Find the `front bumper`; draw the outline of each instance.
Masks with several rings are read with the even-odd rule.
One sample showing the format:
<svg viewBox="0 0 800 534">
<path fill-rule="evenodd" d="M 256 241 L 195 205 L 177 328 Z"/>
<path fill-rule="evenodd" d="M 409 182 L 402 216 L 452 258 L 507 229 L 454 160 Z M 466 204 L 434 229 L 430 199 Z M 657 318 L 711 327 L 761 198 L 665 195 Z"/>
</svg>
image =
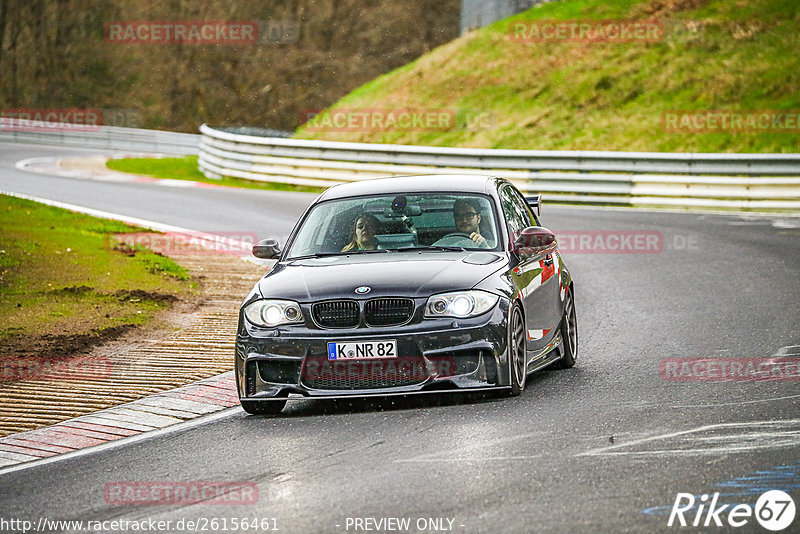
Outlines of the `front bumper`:
<svg viewBox="0 0 800 534">
<path fill-rule="evenodd" d="M 299 326 L 265 329 L 253 327 L 240 315 L 236 346 L 236 372 L 238 392 L 241 399 L 262 400 L 285 398 L 294 393 L 313 398 L 332 398 L 400 395 L 451 390 L 470 390 L 510 386 L 507 347 L 507 322 L 509 301 L 501 298 L 493 309 L 477 318 L 467 319 L 427 319 L 398 327 L 338 329 L 322 329 Z M 327 343 L 345 341 L 380 341 L 397 340 L 398 358 L 384 360 L 351 360 L 327 361 Z"/>
</svg>

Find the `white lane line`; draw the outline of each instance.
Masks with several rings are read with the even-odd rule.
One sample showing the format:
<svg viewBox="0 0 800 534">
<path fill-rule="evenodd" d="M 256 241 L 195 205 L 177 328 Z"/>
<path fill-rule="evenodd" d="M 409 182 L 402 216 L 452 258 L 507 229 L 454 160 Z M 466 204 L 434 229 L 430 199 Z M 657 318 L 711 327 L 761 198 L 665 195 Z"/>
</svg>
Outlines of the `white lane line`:
<svg viewBox="0 0 800 534">
<path fill-rule="evenodd" d="M 800 441 L 800 434 L 795 429 L 800 423 L 800 419 L 784 420 L 743 422 L 706 425 L 687 430 L 657 435 L 611 446 L 594 449 L 577 454 L 576 456 L 649 455 L 674 454 L 715 454 L 776 447 L 796 446 Z M 747 442 L 753 439 L 766 438 L 759 443 L 744 443 L 740 446 L 691 448 L 691 442 L 700 443 L 709 442 L 711 436 L 691 435 L 729 429 L 734 430 L 743 429 L 745 434 L 729 434 L 728 436 Z M 619 450 L 633 448 L 639 445 L 659 441 L 663 441 L 684 436 L 690 438 L 675 443 L 674 448 L 668 449 L 631 451 Z M 775 430 L 764 429 L 760 427 L 771 427 Z M 753 432 L 747 433 L 747 428 L 752 428 Z M 789 427 L 781 431 L 780 427 Z"/>
<path fill-rule="evenodd" d="M 163 232 L 194 233 L 200 233 L 193 230 L 188 229 L 147 220 L 115 213 L 77 205 L 14 192 L 2 190 L 0 190 L 0 194 L 8 195 L 14 197 L 33 201 L 47 205 L 61 208 L 97 217 L 115 220 Z"/>
<path fill-rule="evenodd" d="M 395 460 L 394 463 L 434 463 L 447 462 L 451 463 L 470 462 L 495 461 L 525 460 L 530 459 L 537 459 L 542 457 L 544 455 L 525 455 L 503 456 L 493 456 L 469 458 L 446 458 L 438 459 L 434 458 L 422 459 L 417 459 Z"/>
<path fill-rule="evenodd" d="M 27 167 L 40 164 L 49 163 L 53 162 L 57 158 L 51 157 L 35 157 L 33 158 L 29 158 L 18 161 L 15 164 L 15 169 L 24 171 L 33 172 L 35 171 L 28 171 Z"/>
<path fill-rule="evenodd" d="M 235 412 L 242 411 L 241 407 L 235 406 L 217 412 L 179 423 L 160 429 L 145 432 L 132 436 L 120 438 L 109 442 L 46 458 L 34 460 L 0 469 L 0 476 L 9 473 L 41 466 L 59 461 L 72 459 L 121 446 L 126 446 L 135 442 L 158 437 L 168 434 L 188 430 L 194 427 L 214 422 L 235 415 Z"/>
<path fill-rule="evenodd" d="M 702 426 L 687 430 L 663 434 L 634 440 L 630 442 L 615 445 L 581 453 L 578 455 L 589 455 L 596 451 L 607 451 L 634 446 L 653 441 L 666 439 L 709 430 L 731 428 L 755 426 L 782 425 L 780 424 L 788 425 L 800 423 L 800 418 L 795 420 L 773 421 L 765 421 L 726 423 Z"/>
<path fill-rule="evenodd" d="M 162 178 L 157 180 L 156 184 L 162 186 L 181 188 L 189 188 L 196 187 L 200 182 L 184 180 L 172 179 L 166 179 Z"/>
<path fill-rule="evenodd" d="M 763 399 L 759 399 L 746 401 L 738 401 L 723 403 L 704 404 L 686 405 L 670 405 L 669 408 L 709 408 L 735 405 L 735 406 L 764 403 L 788 400 L 800 397 L 800 394 L 796 395 L 792 395 L 788 396 Z"/>
<path fill-rule="evenodd" d="M 626 456 L 679 456 L 702 455 L 715 455 L 748 452 L 770 448 L 796 447 L 798 443 L 797 439 L 784 442 L 765 444 L 757 444 L 741 446 L 689 449 L 662 449 L 643 451 L 625 451 L 606 453 L 591 454 L 587 453 L 582 453 L 575 456 L 617 456 L 621 457 Z"/>
<path fill-rule="evenodd" d="M 772 222 L 772 226 L 779 229 L 796 229 L 800 228 L 800 221 L 795 221 L 779 219 Z"/>
<path fill-rule="evenodd" d="M 112 159 L 131 158 L 146 158 L 159 159 L 165 155 L 153 154 L 124 154 L 113 156 L 104 155 L 72 158 L 68 157 L 40 157 L 24 159 L 16 162 L 15 166 L 18 170 L 53 176 L 60 176 L 77 179 L 119 183 L 139 183 L 143 182 L 159 186 L 178 188 L 211 187 L 225 187 L 220 185 L 189 180 L 183 180 L 151 177 L 107 169 L 99 170 L 95 169 L 69 168 L 64 168 L 60 165 L 65 161 L 98 158 Z"/>
<path fill-rule="evenodd" d="M 693 439 L 696 441 L 711 443 L 736 440 L 747 441 L 757 440 L 759 438 L 792 438 L 790 439 L 800 438 L 800 430 L 795 430 L 791 431 L 769 432 L 742 433 L 736 434 L 729 434 L 718 436 L 699 436 Z"/>
<path fill-rule="evenodd" d="M 196 243 L 203 247 L 215 250 L 248 250 L 251 245 L 236 239 L 198 231 L 148 220 L 82 206 L 9 191 L 0 190 L 0 194 L 6 195 L 72 211 L 96 217 L 119 221 L 161 232 L 182 234 L 190 238 L 197 238 Z M 262 266 L 266 265 L 263 261 L 249 255 L 243 255 L 240 259 Z"/>
</svg>

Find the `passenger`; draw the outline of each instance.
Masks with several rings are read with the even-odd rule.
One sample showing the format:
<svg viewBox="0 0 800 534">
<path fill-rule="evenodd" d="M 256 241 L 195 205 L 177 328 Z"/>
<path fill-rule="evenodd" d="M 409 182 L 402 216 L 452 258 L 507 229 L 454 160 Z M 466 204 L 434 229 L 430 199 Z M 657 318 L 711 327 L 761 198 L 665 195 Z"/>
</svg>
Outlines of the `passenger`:
<svg viewBox="0 0 800 534">
<path fill-rule="evenodd" d="M 374 250 L 376 244 L 375 235 L 380 225 L 378 220 L 375 216 L 365 213 L 358 216 L 351 228 L 349 236 L 350 242 L 341 250 L 344 252 L 362 250 Z"/>
<path fill-rule="evenodd" d="M 489 248 L 488 240 L 480 234 L 479 227 L 481 220 L 481 210 L 480 203 L 477 199 L 467 198 L 462 198 L 455 201 L 453 208 L 453 212 L 456 230 L 467 235 L 477 245 L 482 248 Z"/>
</svg>

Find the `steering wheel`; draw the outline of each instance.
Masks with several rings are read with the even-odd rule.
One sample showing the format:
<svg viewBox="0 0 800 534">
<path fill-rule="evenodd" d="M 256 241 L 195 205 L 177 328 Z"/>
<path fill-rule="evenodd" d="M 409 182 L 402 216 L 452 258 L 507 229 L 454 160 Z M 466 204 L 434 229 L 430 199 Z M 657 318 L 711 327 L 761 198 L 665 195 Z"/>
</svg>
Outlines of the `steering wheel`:
<svg viewBox="0 0 800 534">
<path fill-rule="evenodd" d="M 445 235 L 440 239 L 436 241 L 433 245 L 444 246 L 477 246 L 468 233 L 460 232 L 454 232 Z M 465 243 L 466 240 L 469 243 Z"/>
</svg>

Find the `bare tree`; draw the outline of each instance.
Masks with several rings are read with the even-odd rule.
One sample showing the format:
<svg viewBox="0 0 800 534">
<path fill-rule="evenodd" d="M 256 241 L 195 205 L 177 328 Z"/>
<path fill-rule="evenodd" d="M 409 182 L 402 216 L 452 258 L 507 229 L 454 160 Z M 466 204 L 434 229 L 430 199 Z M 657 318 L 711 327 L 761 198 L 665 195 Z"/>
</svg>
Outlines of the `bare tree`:
<svg viewBox="0 0 800 534">
<path fill-rule="evenodd" d="M 4 76 L 0 77 L 0 104 L 6 107 L 110 107 L 140 110 L 146 126 L 195 132 L 201 121 L 222 125 L 251 125 L 290 129 L 299 125 L 305 110 L 327 107 L 351 90 L 457 36 L 458 32 L 458 0 L 338 0 L 248 1 L 176 0 L 154 3 L 143 0 L 0 0 L 0 59 Z M 259 21 L 296 28 L 288 41 L 238 45 L 188 44 L 123 44 L 110 42 L 103 37 L 103 24 L 113 21 L 151 20 L 156 21 L 196 20 Z"/>
</svg>

